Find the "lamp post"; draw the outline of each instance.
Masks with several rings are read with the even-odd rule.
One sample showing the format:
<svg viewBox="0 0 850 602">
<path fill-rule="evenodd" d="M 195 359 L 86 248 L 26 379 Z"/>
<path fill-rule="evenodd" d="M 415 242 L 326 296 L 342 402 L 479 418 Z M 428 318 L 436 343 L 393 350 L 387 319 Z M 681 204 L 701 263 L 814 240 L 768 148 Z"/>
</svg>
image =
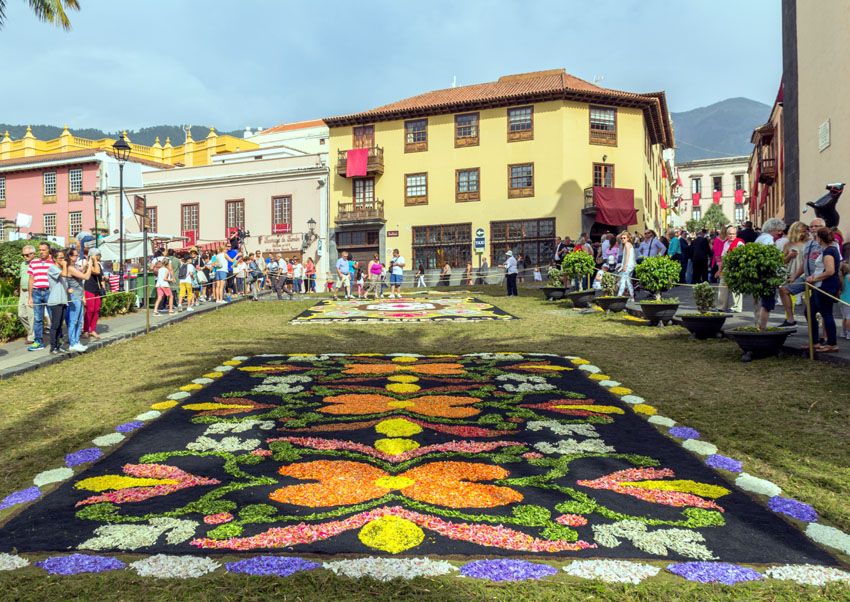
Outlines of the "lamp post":
<svg viewBox="0 0 850 602">
<path fill-rule="evenodd" d="M 124 287 L 124 242 L 123 237 L 124 233 L 123 218 L 123 198 L 124 194 L 123 189 L 123 170 L 124 164 L 129 157 L 131 150 L 130 146 L 122 133 L 113 145 L 113 149 L 114 155 L 119 164 L 119 290 L 123 291 Z"/>
</svg>

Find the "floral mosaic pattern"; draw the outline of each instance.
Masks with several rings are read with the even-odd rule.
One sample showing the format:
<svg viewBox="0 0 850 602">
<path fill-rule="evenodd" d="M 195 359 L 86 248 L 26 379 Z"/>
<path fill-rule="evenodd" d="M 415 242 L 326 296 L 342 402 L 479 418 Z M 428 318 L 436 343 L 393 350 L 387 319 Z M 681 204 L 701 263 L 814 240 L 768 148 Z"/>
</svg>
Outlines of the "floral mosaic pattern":
<svg viewBox="0 0 850 602">
<path fill-rule="evenodd" d="M 615 382 L 586 361 L 544 354 L 491 353 L 462 355 L 373 354 L 269 355 L 225 361 L 186 397 L 174 393 L 147 415 L 116 430 L 130 439 L 110 455 L 92 447 L 70 454 L 61 473 L 41 480 L 62 483 L 52 493 L 24 490 L 5 504 L 36 502 L 0 529 L 0 550 L 25 552 L 64 549 L 93 553 L 126 552 L 161 554 L 133 564 L 135 571 L 168 577 L 167 559 L 182 558 L 175 572 L 189 576 L 217 569 L 203 554 L 248 552 L 254 559 L 229 565 L 227 570 L 252 574 L 287 574 L 316 567 L 308 562 L 256 555 L 261 552 L 405 555 L 537 556 L 639 558 L 713 570 L 727 563 L 835 564 L 833 559 L 806 539 L 784 516 L 804 521 L 818 518 L 811 508 L 792 499 L 776 497 L 769 512 L 708 466 L 732 470 L 731 459 L 715 455 L 709 460 L 686 451 L 645 419 L 656 412 L 651 404 Z M 487 570 L 506 579 L 542 578 L 557 572 L 539 563 L 494 560 L 467 565 L 464 575 Z M 610 570 L 609 565 L 575 564 L 576 577 Z M 70 561 L 104 571 L 92 555 Z M 636 570 L 633 580 L 652 573 L 645 565 L 628 565 Z M 100 437 L 98 447 L 114 445 L 117 439 Z M 692 431 L 674 432 L 701 444 Z M 373 559 L 366 565 L 385 566 Z"/>
<path fill-rule="evenodd" d="M 416 322 L 453 321 L 510 320 L 517 318 L 490 304 L 471 297 L 433 299 L 429 298 L 413 298 L 362 300 L 322 300 L 292 320 L 291 324 L 345 322 Z"/>
</svg>

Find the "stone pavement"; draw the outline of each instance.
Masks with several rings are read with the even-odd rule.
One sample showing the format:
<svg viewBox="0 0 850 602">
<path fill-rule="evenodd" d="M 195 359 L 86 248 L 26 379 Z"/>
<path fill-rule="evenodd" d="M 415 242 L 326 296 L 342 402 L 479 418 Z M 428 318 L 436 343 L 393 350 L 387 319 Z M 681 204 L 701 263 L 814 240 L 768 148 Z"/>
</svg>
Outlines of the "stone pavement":
<svg viewBox="0 0 850 602">
<path fill-rule="evenodd" d="M 50 354 L 48 350 L 30 352 L 26 349 L 28 345 L 25 339 L 20 339 L 0 345 L 0 380 L 47 365 L 61 361 L 80 354 L 71 352 L 55 355 Z M 90 351 L 118 341 L 145 334 L 146 318 L 144 309 L 136 312 L 99 320 L 97 331 L 101 338 L 100 340 L 82 339 L 82 343 L 87 345 Z M 227 304 L 204 303 L 192 311 L 184 311 L 171 315 L 167 314 L 155 316 L 151 313 L 151 331 L 183 320 L 195 315 L 201 314 L 221 308 L 244 299 L 237 299 Z"/>
<path fill-rule="evenodd" d="M 802 304 L 795 307 L 797 326 L 797 331 L 788 337 L 784 350 L 787 354 L 804 356 L 807 354 L 800 348 L 808 344 L 807 324 Z M 815 353 L 815 359 L 846 365 L 850 365 L 850 340 L 843 339 L 840 314 L 840 310 L 836 303 L 836 324 L 838 335 L 839 353 Z M 733 328 L 743 326 L 755 326 L 753 307 L 753 299 L 745 296 L 743 303 L 743 312 L 736 314 L 730 314 L 724 325 L 724 331 Z M 680 301 L 678 314 L 696 311 L 691 287 L 680 286 L 663 295 L 667 297 L 678 297 Z M 784 320 L 784 311 L 778 302 L 777 307 L 770 315 L 769 326 L 780 326 Z M 629 303 L 628 310 L 631 315 L 642 317 L 640 305 Z M 640 295 L 639 300 L 646 297 Z"/>
</svg>

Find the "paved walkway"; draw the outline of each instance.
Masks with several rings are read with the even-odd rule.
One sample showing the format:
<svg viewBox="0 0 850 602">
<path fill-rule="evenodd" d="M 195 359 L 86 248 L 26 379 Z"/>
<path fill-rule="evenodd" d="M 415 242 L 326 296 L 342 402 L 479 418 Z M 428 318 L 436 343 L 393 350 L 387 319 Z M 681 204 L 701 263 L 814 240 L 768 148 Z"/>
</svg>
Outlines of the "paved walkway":
<svg viewBox="0 0 850 602">
<path fill-rule="evenodd" d="M 797 331 L 787 338 L 784 352 L 795 355 L 807 355 L 800 348 L 808 344 L 808 331 L 803 306 L 798 304 L 795 309 L 796 313 Z M 844 365 L 850 365 L 850 340 L 843 339 L 840 314 L 840 309 L 837 313 L 836 323 L 839 349 L 838 353 L 815 354 L 816 359 L 837 363 Z M 739 314 L 730 314 L 724 325 L 724 331 L 733 328 L 743 326 L 755 326 L 753 307 L 753 299 L 745 296 L 743 304 L 743 312 Z M 680 301 L 678 313 L 696 312 L 696 308 L 693 298 L 691 287 L 677 287 L 663 296 L 670 297 L 678 297 Z M 769 326 L 780 326 L 784 320 L 784 313 L 781 304 L 777 303 L 777 307 L 770 315 Z M 628 310 L 633 315 L 642 316 L 639 305 L 629 303 Z"/>
</svg>

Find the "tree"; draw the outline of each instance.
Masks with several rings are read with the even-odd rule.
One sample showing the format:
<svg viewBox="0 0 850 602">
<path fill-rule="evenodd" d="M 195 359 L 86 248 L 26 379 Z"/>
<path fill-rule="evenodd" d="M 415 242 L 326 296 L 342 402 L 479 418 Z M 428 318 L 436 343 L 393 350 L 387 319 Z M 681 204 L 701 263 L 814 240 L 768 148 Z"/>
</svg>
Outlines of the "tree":
<svg viewBox="0 0 850 602">
<path fill-rule="evenodd" d="M 71 24 L 67 13 L 71 10 L 80 10 L 80 8 L 78 0 L 26 0 L 31 9 L 39 20 L 46 22 L 63 29 L 67 31 L 71 29 Z M 0 0 L 0 29 L 5 24 L 6 16 L 5 11 L 7 0 Z"/>
<path fill-rule="evenodd" d="M 712 204 L 705 213 L 699 220 L 692 219 L 687 222 L 686 227 L 689 232 L 695 232 L 702 229 L 710 230 L 719 230 L 726 225 L 731 223 L 730 219 L 722 211 L 720 205 Z"/>
</svg>

